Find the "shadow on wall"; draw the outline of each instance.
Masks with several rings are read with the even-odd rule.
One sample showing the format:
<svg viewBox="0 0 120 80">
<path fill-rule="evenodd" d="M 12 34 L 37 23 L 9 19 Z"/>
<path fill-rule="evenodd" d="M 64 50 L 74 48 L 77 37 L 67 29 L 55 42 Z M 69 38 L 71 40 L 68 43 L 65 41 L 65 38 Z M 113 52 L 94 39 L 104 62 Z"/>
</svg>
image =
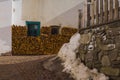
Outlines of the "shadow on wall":
<svg viewBox="0 0 120 80">
<path fill-rule="evenodd" d="M 4 27 L 0 28 L 0 40 L 5 42 L 5 46 L 6 45 L 11 47 L 11 27 Z M 1 43 L 0 42 L 0 44 L 1 44 Z"/>
<path fill-rule="evenodd" d="M 81 9 L 82 9 L 83 5 L 83 3 L 82 3 L 78 4 L 78 5 L 74 7 L 59 15 L 53 19 L 47 22 L 47 25 L 57 25 L 61 24 L 63 26 L 75 27 L 76 29 L 78 26 L 78 17 L 79 15 L 78 10 Z"/>
</svg>

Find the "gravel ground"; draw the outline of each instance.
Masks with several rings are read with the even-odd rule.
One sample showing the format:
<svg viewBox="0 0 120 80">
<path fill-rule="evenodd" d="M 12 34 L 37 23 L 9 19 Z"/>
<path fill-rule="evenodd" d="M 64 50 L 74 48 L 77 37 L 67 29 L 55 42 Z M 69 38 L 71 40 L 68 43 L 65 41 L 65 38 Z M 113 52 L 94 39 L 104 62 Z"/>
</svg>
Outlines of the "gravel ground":
<svg viewBox="0 0 120 80">
<path fill-rule="evenodd" d="M 57 67 L 58 68 L 53 71 L 51 71 L 49 70 L 44 68 L 43 64 L 49 59 L 55 55 L 51 56 L 49 55 L 45 56 L 42 56 L 42 55 L 40 56 L 4 56 L 0 57 L 0 80 L 73 80 L 73 79 L 69 77 L 69 75 L 62 72 L 62 68 L 63 69 L 61 65 L 60 67 L 60 63 L 57 63 L 57 66 L 56 63 L 52 65 L 55 67 L 56 65 Z"/>
</svg>

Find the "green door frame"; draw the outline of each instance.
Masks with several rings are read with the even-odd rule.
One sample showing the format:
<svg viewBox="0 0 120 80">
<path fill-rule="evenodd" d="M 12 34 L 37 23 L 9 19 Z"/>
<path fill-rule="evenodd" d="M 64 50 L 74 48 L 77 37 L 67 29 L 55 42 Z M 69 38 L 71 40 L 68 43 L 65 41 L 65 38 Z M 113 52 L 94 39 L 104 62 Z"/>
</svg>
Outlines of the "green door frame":
<svg viewBox="0 0 120 80">
<path fill-rule="evenodd" d="M 36 21 L 26 21 L 26 24 L 29 30 L 32 26 L 34 27 L 34 25 L 37 25 L 37 34 L 35 35 L 34 34 L 30 35 L 29 32 L 31 31 L 28 31 L 27 35 L 28 33 L 28 36 L 39 36 L 40 34 L 40 22 Z M 30 27 L 30 25 L 31 25 L 31 26 Z"/>
</svg>

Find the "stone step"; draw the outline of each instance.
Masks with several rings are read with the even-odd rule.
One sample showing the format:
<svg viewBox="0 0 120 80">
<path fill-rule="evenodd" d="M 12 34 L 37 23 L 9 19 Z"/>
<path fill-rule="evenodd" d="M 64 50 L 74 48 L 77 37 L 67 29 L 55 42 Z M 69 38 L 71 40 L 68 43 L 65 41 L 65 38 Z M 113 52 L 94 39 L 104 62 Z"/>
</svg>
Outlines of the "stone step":
<svg viewBox="0 0 120 80">
<path fill-rule="evenodd" d="M 120 77 L 110 77 L 110 80 L 120 80 Z"/>
<path fill-rule="evenodd" d="M 119 76 L 120 74 L 120 69 L 118 68 L 106 67 L 102 67 L 100 71 L 101 72 L 107 75 L 112 76 Z"/>
<path fill-rule="evenodd" d="M 116 61 L 112 61 L 112 67 L 115 68 L 120 68 L 120 60 Z"/>
</svg>

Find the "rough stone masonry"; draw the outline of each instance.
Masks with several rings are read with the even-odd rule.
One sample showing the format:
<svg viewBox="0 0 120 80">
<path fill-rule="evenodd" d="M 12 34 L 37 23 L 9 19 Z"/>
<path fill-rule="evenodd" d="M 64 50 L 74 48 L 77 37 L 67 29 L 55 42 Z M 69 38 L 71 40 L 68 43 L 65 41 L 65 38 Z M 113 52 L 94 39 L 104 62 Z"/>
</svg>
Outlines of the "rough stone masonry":
<svg viewBox="0 0 120 80">
<path fill-rule="evenodd" d="M 102 26 L 97 28 L 92 29 L 83 31 L 81 34 L 83 38 L 82 39 L 80 43 L 81 43 L 81 44 L 79 48 L 79 57 L 81 58 L 82 62 L 84 62 L 86 66 L 87 66 L 92 69 L 92 68 L 96 68 L 101 72 L 105 74 L 110 77 L 110 79 L 116 80 L 120 80 L 120 28 L 119 24 L 120 24 L 118 21 L 117 23 L 113 23 L 109 25 Z"/>
</svg>

